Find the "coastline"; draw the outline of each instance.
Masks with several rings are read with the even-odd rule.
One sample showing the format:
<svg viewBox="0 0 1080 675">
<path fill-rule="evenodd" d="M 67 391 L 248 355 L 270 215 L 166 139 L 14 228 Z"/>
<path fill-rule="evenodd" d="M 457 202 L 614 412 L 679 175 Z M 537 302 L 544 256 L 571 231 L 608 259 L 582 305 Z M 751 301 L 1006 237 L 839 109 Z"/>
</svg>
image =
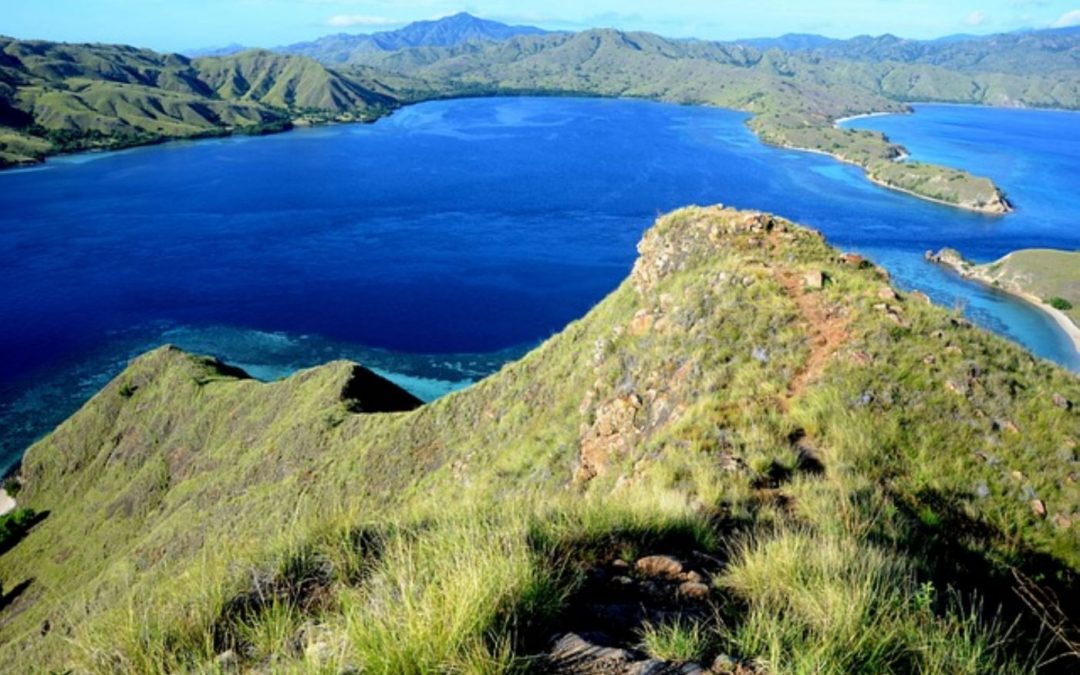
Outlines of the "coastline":
<svg viewBox="0 0 1080 675">
<path fill-rule="evenodd" d="M 1000 212 L 971 207 L 957 203 L 949 202 L 912 191 L 908 189 L 886 183 L 872 175 L 867 168 L 858 163 L 841 156 L 822 150 L 795 146 L 786 144 L 777 146 L 787 149 L 817 154 L 825 156 L 846 164 L 857 167 L 862 170 L 864 175 L 871 183 L 887 189 L 899 192 L 930 202 L 950 207 L 990 216 L 1002 216 L 1014 210 L 1011 205 L 1007 205 L 1007 211 Z M 899 162 L 907 159 L 910 155 L 902 152 L 894 161 Z"/>
<path fill-rule="evenodd" d="M 860 119 L 896 115 L 906 115 L 913 114 L 913 111 L 898 111 L 894 112 L 884 111 L 874 112 L 864 113 L 842 117 L 833 120 L 833 126 L 838 128 L 843 123 Z"/>
<path fill-rule="evenodd" d="M 25 161 L 6 164 L 0 163 L 0 174 L 17 172 L 21 170 L 39 170 L 47 166 L 50 159 L 88 155 L 117 153 L 176 143 L 189 143 L 210 140 L 219 140 L 223 139 L 283 135 L 291 132 L 330 126 L 358 124 L 372 124 L 390 116 L 403 105 L 388 110 L 372 118 L 344 120 L 333 119 L 314 121 L 302 117 L 290 120 L 289 125 L 283 128 L 255 133 L 245 133 L 242 128 L 226 130 L 222 133 L 200 134 L 189 136 L 165 137 L 132 144 L 119 145 L 115 147 L 96 147 L 77 150 L 70 152 L 55 152 L 47 154 L 34 161 Z"/>
<path fill-rule="evenodd" d="M 1075 323 L 1063 312 L 1047 304 L 1040 298 L 1032 293 L 1008 286 L 996 284 L 984 276 L 973 266 L 962 259 L 958 260 L 946 259 L 939 253 L 928 252 L 927 260 L 951 270 L 962 278 L 976 282 L 986 287 L 1006 294 L 1029 304 L 1053 320 L 1058 327 L 1071 342 L 1076 356 L 1080 359 L 1080 327 Z"/>
<path fill-rule="evenodd" d="M 0 488 L 0 516 L 5 515 L 15 510 L 17 506 L 16 500 L 7 493 L 5 489 Z"/>
</svg>

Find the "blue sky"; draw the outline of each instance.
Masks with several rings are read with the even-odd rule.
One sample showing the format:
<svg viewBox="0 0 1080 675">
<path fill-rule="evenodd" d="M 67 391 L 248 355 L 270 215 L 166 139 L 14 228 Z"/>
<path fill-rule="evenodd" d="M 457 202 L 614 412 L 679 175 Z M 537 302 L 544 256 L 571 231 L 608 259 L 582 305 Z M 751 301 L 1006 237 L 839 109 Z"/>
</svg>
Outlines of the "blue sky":
<svg viewBox="0 0 1080 675">
<path fill-rule="evenodd" d="M 0 0 L 0 34 L 53 40 L 119 42 L 169 51 L 238 43 L 253 46 L 276 46 L 336 32 L 369 32 L 392 29 L 413 21 L 465 11 L 487 18 L 571 30 L 602 26 L 656 32 L 667 36 L 725 39 L 779 35 L 788 32 L 813 32 L 838 37 L 889 32 L 906 37 L 927 38 L 956 33 L 993 33 L 1022 28 L 1080 24 L 1080 0 L 667 0 L 545 0 L 541 2 L 511 0 Z"/>
</svg>

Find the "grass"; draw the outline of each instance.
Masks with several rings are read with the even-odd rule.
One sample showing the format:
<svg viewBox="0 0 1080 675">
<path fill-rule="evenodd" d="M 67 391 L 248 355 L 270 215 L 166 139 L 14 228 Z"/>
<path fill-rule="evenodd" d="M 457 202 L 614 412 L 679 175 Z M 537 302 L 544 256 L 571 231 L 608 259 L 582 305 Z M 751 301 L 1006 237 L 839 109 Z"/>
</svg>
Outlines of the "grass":
<svg viewBox="0 0 1080 675">
<path fill-rule="evenodd" d="M 704 660 L 709 650 L 710 638 L 708 629 L 703 624 L 688 620 L 676 620 L 665 623 L 657 624 L 647 623 L 641 631 L 641 648 L 653 658 L 678 663 L 700 661 Z"/>
<path fill-rule="evenodd" d="M 160 673 L 211 670 L 230 651 L 243 669 L 333 673 L 353 667 L 372 672 L 515 672 L 535 665 L 596 568 L 660 552 L 700 551 L 720 561 L 715 614 L 682 616 L 681 623 L 655 622 L 636 639 L 670 656 L 719 652 L 781 672 L 1033 670 L 1063 649 L 1045 636 L 1039 615 L 1016 600 L 1014 571 L 1061 598 L 1071 597 L 1080 563 L 1068 520 L 1080 507 L 1067 476 L 1075 469 L 1076 414 L 1053 404 L 1053 393 L 1080 401 L 1077 378 L 912 296 L 897 300 L 902 326 L 874 307 L 885 282 L 875 269 L 848 265 L 816 235 L 783 223 L 718 209 L 688 209 L 663 218 L 646 236 L 632 277 L 588 315 L 500 374 L 410 413 L 357 415 L 342 397 L 354 370 L 335 362 L 269 385 L 242 378 L 221 364 L 165 348 L 141 357 L 76 415 L 30 451 L 22 464 L 20 504 L 51 514 L 0 559 L 5 589 L 24 586 L 2 611 L 0 671 L 16 672 L 27 663 L 80 672 Z M 819 345 L 808 333 L 807 306 L 842 320 L 844 340 L 809 380 L 802 371 Z M 797 301 L 780 280 L 822 270 L 833 282 Z M 822 468 L 809 471 L 802 444 L 810 444 Z M 1029 490 L 1045 503 L 1046 519 L 1031 512 Z"/>
</svg>

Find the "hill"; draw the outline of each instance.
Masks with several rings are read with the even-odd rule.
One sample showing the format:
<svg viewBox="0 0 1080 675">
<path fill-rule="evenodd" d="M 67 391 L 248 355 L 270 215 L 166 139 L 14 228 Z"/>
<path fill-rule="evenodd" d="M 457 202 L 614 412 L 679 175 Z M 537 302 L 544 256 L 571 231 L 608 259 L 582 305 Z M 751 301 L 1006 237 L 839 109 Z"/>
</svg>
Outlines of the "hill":
<svg viewBox="0 0 1080 675">
<path fill-rule="evenodd" d="M 782 47 L 806 51 L 817 57 L 875 62 L 891 62 L 937 66 L 954 71 L 968 73 L 997 73 L 1018 74 L 1064 72 L 1076 72 L 1080 67 L 1080 28 L 1066 28 L 1016 32 L 983 36 L 955 36 L 943 39 L 923 41 L 899 38 L 893 35 L 874 36 L 861 36 L 850 40 L 815 43 L 810 39 L 799 44 L 789 41 Z"/>
<path fill-rule="evenodd" d="M 982 264 L 975 264 L 964 259 L 960 253 L 952 249 L 945 249 L 937 253 L 927 252 L 927 259 L 949 267 L 963 276 L 1021 297 L 1040 308 L 1057 321 L 1080 349 L 1080 252 L 1049 249 L 1026 249 L 1014 251 L 993 262 Z"/>
<path fill-rule="evenodd" d="M 79 45 L 0 38 L 0 166 L 35 162 L 52 153 L 94 148 L 113 148 L 150 143 L 172 138 L 188 138 L 236 133 L 261 133 L 286 129 L 299 117 L 322 119 L 372 119 L 396 103 L 383 83 L 367 82 L 331 70 L 307 58 L 254 51 L 221 58 L 196 59 L 115 45 Z"/>
<path fill-rule="evenodd" d="M 309 57 L 330 65 L 338 65 L 352 62 L 361 54 L 375 52 L 390 52 L 421 46 L 454 46 L 476 41 L 500 41 L 521 35 L 544 35 L 547 31 L 531 26 L 515 26 L 479 18 L 463 12 L 436 20 L 414 22 L 399 30 L 380 32 L 369 35 L 344 33 L 328 36 L 312 41 L 280 47 L 276 51 L 288 54 L 297 54 Z"/>
<path fill-rule="evenodd" d="M 1005 196 L 989 180 L 939 167 L 895 160 L 907 153 L 881 135 L 834 128 L 833 121 L 856 112 L 907 110 L 905 101 L 925 100 L 1002 105 L 1036 105 L 1068 107 L 1080 106 L 1080 71 L 1012 75 L 1003 73 L 970 75 L 932 65 L 831 59 L 733 44 L 670 40 L 648 33 L 595 30 L 580 33 L 519 37 L 496 44 L 474 44 L 445 48 L 430 47 L 364 55 L 360 60 L 368 66 L 434 83 L 435 92 L 405 92 L 413 98 L 469 93 L 538 93 L 646 97 L 688 104 L 709 104 L 744 110 L 756 114 L 750 125 L 766 142 L 827 153 L 863 167 L 876 182 L 950 204 L 994 214 L 1010 209 Z"/>
<path fill-rule="evenodd" d="M 819 235 L 773 216 L 714 208 L 690 208 L 662 218 L 645 236 L 631 277 L 593 310 L 520 361 L 468 389 L 412 411 L 408 404 L 385 407 L 385 386 L 354 364 L 332 363 L 265 385 L 219 363 L 165 347 L 141 357 L 56 431 L 29 450 L 20 471 L 19 505 L 33 510 L 32 526 L 0 556 L 0 576 L 7 591 L 0 610 L 0 669 L 90 672 L 507 672 L 532 666 L 557 672 L 642 672 L 714 664 L 713 672 L 1025 672 L 1075 669 L 1080 491 L 1076 491 L 1080 380 L 916 296 L 896 293 L 881 270 L 828 246 Z"/>
</svg>

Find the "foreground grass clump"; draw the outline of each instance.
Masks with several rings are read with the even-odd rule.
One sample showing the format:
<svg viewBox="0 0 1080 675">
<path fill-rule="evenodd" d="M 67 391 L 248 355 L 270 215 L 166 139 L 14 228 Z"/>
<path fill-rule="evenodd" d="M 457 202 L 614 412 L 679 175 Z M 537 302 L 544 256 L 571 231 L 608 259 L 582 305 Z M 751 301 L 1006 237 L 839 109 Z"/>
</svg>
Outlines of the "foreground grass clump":
<svg viewBox="0 0 1080 675">
<path fill-rule="evenodd" d="M 710 640 L 707 627 L 700 623 L 690 621 L 677 620 L 659 624 L 647 624 L 641 631 L 641 646 L 651 657 L 672 662 L 687 662 L 703 660 L 707 654 Z"/>
<path fill-rule="evenodd" d="M 1008 634 L 995 623 L 984 625 L 978 612 L 949 604 L 938 610 L 936 592 L 931 582 L 920 584 L 909 561 L 892 552 L 859 542 L 849 536 L 828 535 L 793 528 L 745 545 L 718 582 L 748 604 L 746 619 L 722 633 L 735 652 L 753 655 L 772 672 L 929 672 L 982 673 L 1005 669 L 1012 673 L 1026 670 L 1016 663 L 1002 663 L 1001 645 Z"/>
<path fill-rule="evenodd" d="M 1080 381 L 948 312 L 890 288 L 883 274 L 856 256 L 842 256 L 813 233 L 771 216 L 695 207 L 664 218 L 644 237 L 631 278 L 588 315 L 491 379 L 413 411 L 369 415 L 356 364 L 332 363 L 265 385 L 217 362 L 164 347 L 140 358 L 66 423 L 29 451 L 22 465 L 20 504 L 50 515 L 1 557 L 0 672 L 26 672 L 26 665 L 64 672 L 510 672 L 548 666 L 560 638 L 608 630 L 625 655 L 646 650 L 673 660 L 730 663 L 775 672 L 1069 670 L 1080 554 L 1076 546 Z M 670 561 L 662 579 L 637 567 L 645 557 Z"/>
</svg>

